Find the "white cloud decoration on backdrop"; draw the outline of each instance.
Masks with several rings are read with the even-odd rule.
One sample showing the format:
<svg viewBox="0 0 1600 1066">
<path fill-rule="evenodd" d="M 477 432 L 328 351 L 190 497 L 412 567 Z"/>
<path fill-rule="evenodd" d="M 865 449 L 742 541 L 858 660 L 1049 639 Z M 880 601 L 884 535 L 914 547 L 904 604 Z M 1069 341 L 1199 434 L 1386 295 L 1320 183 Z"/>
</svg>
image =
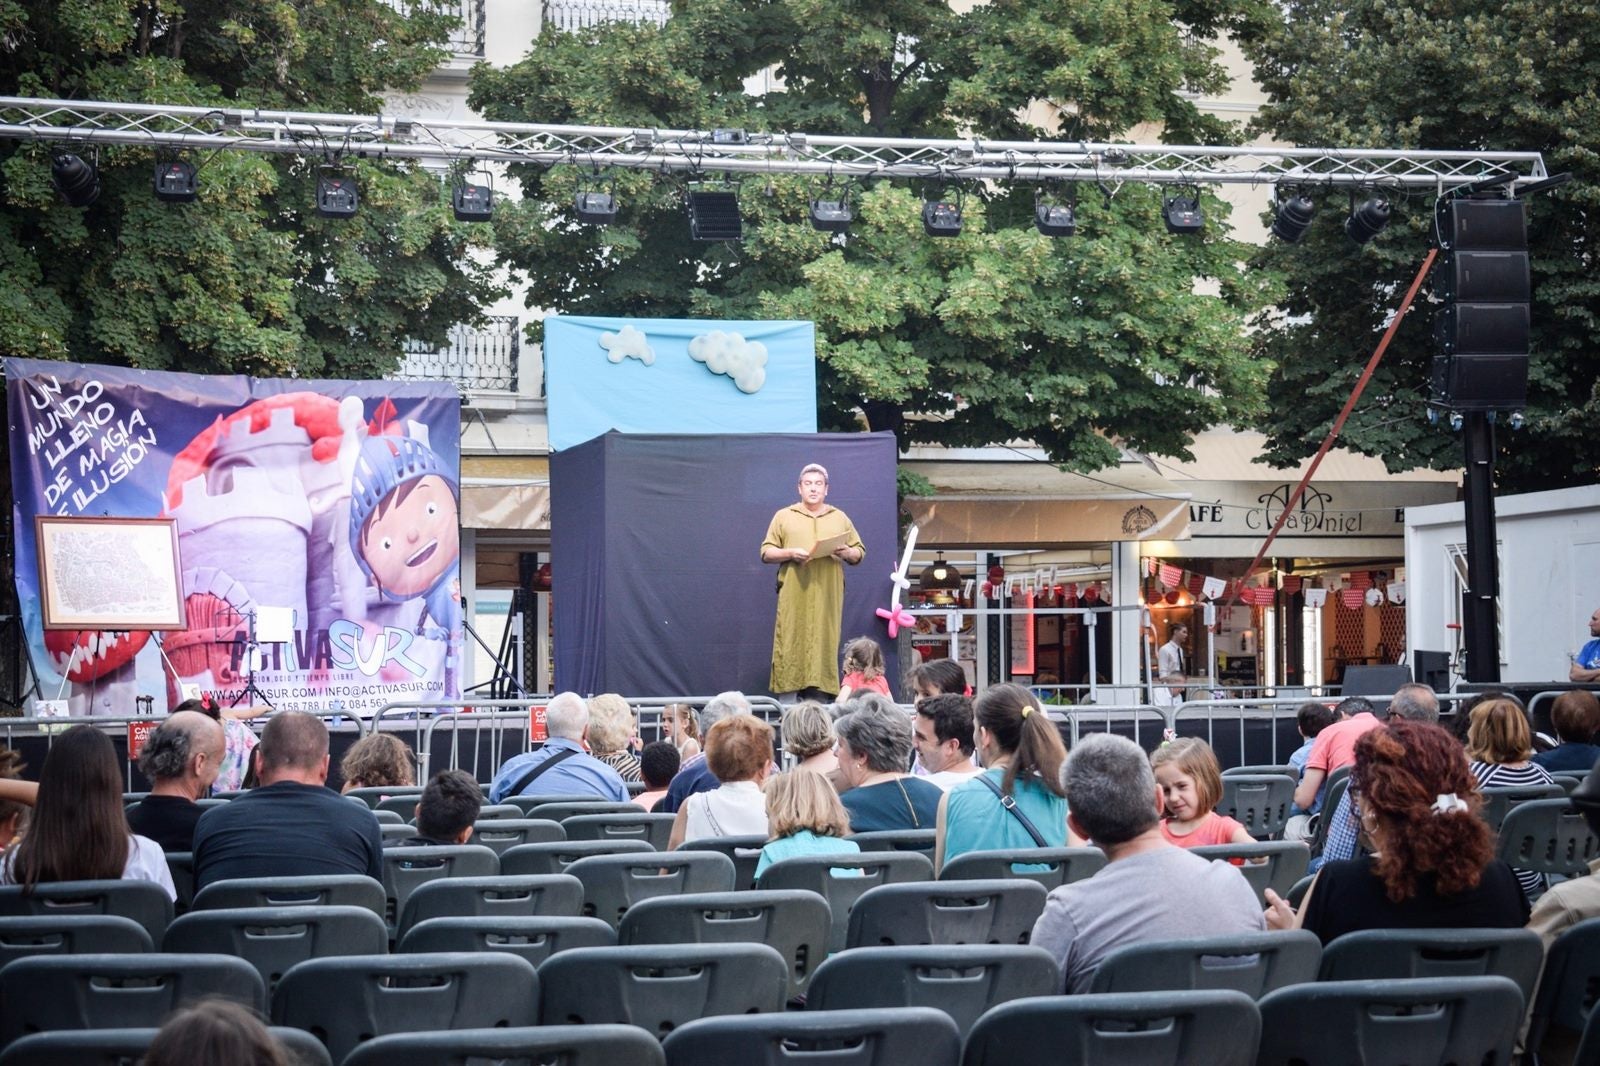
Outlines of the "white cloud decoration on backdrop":
<svg viewBox="0 0 1600 1066">
<path fill-rule="evenodd" d="M 626 358 L 636 358 L 647 366 L 654 363 L 655 353 L 644 333 L 632 325 L 625 325 L 617 333 L 603 332 L 599 339 L 600 346 L 607 350 L 607 359 L 614 364 L 619 364 Z"/>
<path fill-rule="evenodd" d="M 728 375 L 740 391 L 751 395 L 761 389 L 765 382 L 768 351 L 762 343 L 747 340 L 740 334 L 717 330 L 693 338 L 688 345 L 688 352 L 692 358 L 705 364 L 712 373 Z"/>
</svg>

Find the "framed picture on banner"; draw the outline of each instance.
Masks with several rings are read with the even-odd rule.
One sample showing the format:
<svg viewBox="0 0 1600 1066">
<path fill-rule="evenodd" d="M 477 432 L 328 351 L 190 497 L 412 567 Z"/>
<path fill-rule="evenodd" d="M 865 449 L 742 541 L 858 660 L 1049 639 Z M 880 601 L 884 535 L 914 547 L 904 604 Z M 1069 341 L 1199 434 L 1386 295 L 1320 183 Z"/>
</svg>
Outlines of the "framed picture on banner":
<svg viewBox="0 0 1600 1066">
<path fill-rule="evenodd" d="M 40 515 L 35 520 L 42 616 L 44 629 L 117 630 L 179 630 L 186 629 L 176 520 L 163 518 L 69 517 Z"/>
</svg>

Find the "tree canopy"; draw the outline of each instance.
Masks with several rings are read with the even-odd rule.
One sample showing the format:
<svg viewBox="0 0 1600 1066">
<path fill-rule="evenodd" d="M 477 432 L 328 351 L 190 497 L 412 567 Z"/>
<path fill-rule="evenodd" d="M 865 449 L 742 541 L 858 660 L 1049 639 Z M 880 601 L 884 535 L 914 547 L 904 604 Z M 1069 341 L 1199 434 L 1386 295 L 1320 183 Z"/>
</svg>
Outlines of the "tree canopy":
<svg viewBox="0 0 1600 1066">
<path fill-rule="evenodd" d="M 1600 70 L 1600 30 L 1589 9 L 1572 3 L 1539 4 L 1518 0 L 1288 0 L 1282 22 L 1249 41 L 1247 51 L 1270 98 L 1257 123 L 1277 138 L 1297 144 L 1409 148 L 1541 151 L 1552 173 L 1570 169 L 1578 181 L 1528 201 L 1534 299 L 1527 429 L 1498 434 L 1500 485 L 1529 490 L 1593 481 L 1600 462 L 1600 401 L 1593 353 L 1600 347 L 1600 278 L 1592 270 L 1598 243 L 1596 146 L 1600 144 L 1600 115 L 1591 86 Z M 1259 353 L 1274 366 L 1264 424 L 1275 460 L 1292 463 L 1314 450 L 1349 391 L 1433 238 L 1433 192 L 1396 201 L 1394 222 L 1370 245 L 1357 249 L 1332 223 L 1348 209 L 1344 195 L 1324 194 L 1318 221 L 1302 245 L 1267 247 L 1255 260 L 1286 278 L 1280 314 L 1257 335 Z M 1343 434 L 1342 444 L 1384 458 L 1391 469 L 1459 466 L 1463 455 L 1457 434 L 1424 418 L 1432 351 L 1431 289 L 1424 289 Z"/>
<path fill-rule="evenodd" d="M 203 372 L 292 376 L 379 377 L 394 370 L 407 337 L 442 342 L 451 324 L 475 318 L 494 293 L 487 271 L 468 255 L 489 236 L 454 222 L 438 178 L 418 168 L 343 159 L 358 181 L 362 205 L 354 220 L 329 220 L 314 213 L 315 183 L 328 151 L 311 143 L 302 158 L 223 152 L 188 159 L 200 166 L 197 203 L 162 204 L 151 194 L 155 147 L 75 148 L 85 158 L 98 158 L 103 193 L 86 210 L 63 204 L 51 187 L 48 145 L 0 144 L 0 348 L 10 354 Z M 0 84 L 9 95 L 205 106 L 374 113 L 384 90 L 414 88 L 447 55 L 441 46 L 455 22 L 428 3 L 395 5 L 378 0 L 253 0 L 249 4 L 159 0 L 0 0 Z"/>
<path fill-rule="evenodd" d="M 858 217 L 843 241 L 811 229 L 806 204 L 827 182 L 782 176 L 749 178 L 739 190 L 746 235 L 741 243 L 697 244 L 689 239 L 680 181 L 635 171 L 599 177 L 614 182 L 622 214 L 607 228 L 580 225 L 570 207 L 577 182 L 596 179 L 579 159 L 572 166 L 517 171 L 526 199 L 496 225 L 501 259 L 528 277 L 527 305 L 565 314 L 812 319 L 817 325 L 821 416 L 825 429 L 852 426 L 863 413 L 873 428 L 896 430 L 902 443 L 983 444 L 1028 438 L 1074 468 L 1094 470 L 1115 457 L 1115 443 L 1181 456 L 1195 431 L 1256 414 L 1267 368 L 1249 352 L 1245 321 L 1272 293 L 1267 274 L 1240 271 L 1246 250 L 1227 236 L 1223 202 L 1207 195 L 1208 230 L 1199 238 L 1165 233 L 1158 190 L 1115 181 L 1077 190 L 1078 235 L 1052 240 L 1033 231 L 1033 187 L 1002 183 L 964 190 L 965 225 L 959 238 L 930 238 L 922 232 L 920 186 L 878 180 L 852 192 Z M 943 0 L 699 0 L 677 4 L 665 26 L 610 23 L 572 34 L 547 28 L 524 60 L 509 68 L 475 70 L 470 104 L 492 120 L 702 129 L 721 127 L 863 136 L 1108 139 L 1157 123 L 1174 142 L 1227 141 L 1238 132 L 1194 108 L 1191 95 L 1217 91 L 1226 83 L 1212 41 L 1223 31 L 1251 34 L 1265 16 L 1252 0 L 1086 0 L 1000 0 L 958 12 Z"/>
</svg>

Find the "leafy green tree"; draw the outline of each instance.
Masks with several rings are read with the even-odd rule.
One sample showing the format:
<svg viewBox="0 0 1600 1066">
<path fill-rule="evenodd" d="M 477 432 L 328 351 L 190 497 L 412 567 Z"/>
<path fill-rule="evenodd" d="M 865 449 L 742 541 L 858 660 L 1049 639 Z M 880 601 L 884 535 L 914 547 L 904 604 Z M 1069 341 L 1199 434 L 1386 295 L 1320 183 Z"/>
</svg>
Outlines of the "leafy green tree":
<svg viewBox="0 0 1600 1066">
<path fill-rule="evenodd" d="M 1600 113 L 1588 88 L 1600 74 L 1600 31 L 1591 8 L 1568 2 L 1538 4 L 1524 0 L 1289 0 L 1282 22 L 1254 38 L 1246 49 L 1270 98 L 1258 124 L 1282 140 L 1305 145 L 1540 151 L 1552 172 L 1571 170 L 1579 181 L 1528 201 L 1534 296 L 1527 429 L 1498 434 L 1501 487 L 1531 490 L 1593 481 L 1600 462 L 1600 401 L 1593 353 L 1600 348 L 1600 278 L 1593 270 L 1600 234 L 1595 146 L 1600 143 Z M 1261 355 L 1275 366 L 1265 420 L 1274 458 L 1292 463 L 1313 451 L 1343 403 L 1433 237 L 1434 194 L 1430 191 L 1396 200 L 1394 221 L 1373 243 L 1358 249 L 1332 224 L 1348 207 L 1343 194 L 1325 194 L 1317 223 L 1302 245 L 1264 248 L 1256 263 L 1280 271 L 1287 282 L 1280 315 L 1257 335 Z M 1391 469 L 1459 466 L 1463 454 L 1457 434 L 1424 418 L 1432 350 L 1431 286 L 1423 290 L 1343 434 L 1343 444 L 1384 458 Z"/>
<path fill-rule="evenodd" d="M 494 291 L 487 271 L 468 254 L 488 233 L 455 224 L 437 179 L 419 168 L 346 159 L 361 191 L 360 211 L 353 220 L 327 220 L 314 214 L 316 167 L 327 158 L 323 144 L 308 144 L 304 158 L 223 152 L 199 157 L 199 201 L 184 206 L 158 202 L 151 191 L 155 147 L 106 147 L 97 153 L 103 193 L 87 210 L 66 206 L 50 185 L 50 149 L 42 144 L 0 145 L 0 348 L 9 354 L 193 371 L 289 376 L 378 377 L 394 370 L 407 337 L 442 342 L 451 323 L 472 319 Z M 204 106 L 376 113 L 382 90 L 415 87 L 441 60 L 452 19 L 425 2 L 400 10 L 382 0 L 258 0 L 230 3 L 117 0 L 0 0 L 0 85 L 11 95 Z"/>
<path fill-rule="evenodd" d="M 595 178 L 581 158 L 569 166 L 518 172 L 527 199 L 496 231 L 503 260 L 529 278 L 527 304 L 566 314 L 807 318 L 817 322 L 821 413 L 825 428 L 854 427 L 860 415 L 908 443 L 979 444 L 1029 438 L 1077 469 L 1096 469 L 1116 457 L 1113 441 L 1168 454 L 1184 454 L 1194 431 L 1254 414 L 1266 368 L 1250 356 L 1244 322 L 1272 292 L 1265 275 L 1241 272 L 1244 249 L 1226 236 L 1224 204 L 1206 199 L 1210 225 L 1203 239 L 1170 236 L 1161 225 L 1159 191 L 1106 178 L 1105 192 L 1083 189 L 1077 237 L 1051 240 L 1033 231 L 1033 188 L 1003 182 L 965 190 L 965 226 L 960 238 L 929 239 L 922 230 L 918 187 L 881 179 L 853 193 L 858 217 L 844 241 L 816 232 L 807 223 L 807 203 L 827 182 L 775 175 L 746 179 L 740 193 L 746 233 L 742 243 L 699 245 L 689 240 L 679 181 L 636 171 L 612 175 L 623 212 L 615 226 L 578 225 L 570 207 L 577 182 Z M 1087 0 L 1001 0 L 958 12 L 943 0 L 699 0 L 678 4 L 666 25 L 607 24 L 575 34 L 547 29 L 515 67 L 474 71 L 471 105 L 495 120 L 875 136 L 1104 139 L 1124 135 L 1139 123 L 1160 123 L 1176 141 L 1224 140 L 1237 132 L 1199 112 L 1181 91 L 1214 92 L 1225 82 L 1210 41 L 1221 31 L 1249 34 L 1263 17 L 1250 0 Z M 771 78 L 770 91 L 747 91 L 747 82 Z"/>
</svg>

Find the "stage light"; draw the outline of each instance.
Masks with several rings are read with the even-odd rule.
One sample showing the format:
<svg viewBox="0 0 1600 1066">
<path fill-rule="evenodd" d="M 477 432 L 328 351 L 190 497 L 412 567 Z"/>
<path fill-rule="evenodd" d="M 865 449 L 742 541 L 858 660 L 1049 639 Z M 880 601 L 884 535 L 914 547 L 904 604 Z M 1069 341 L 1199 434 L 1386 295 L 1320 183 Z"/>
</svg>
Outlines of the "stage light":
<svg viewBox="0 0 1600 1066">
<path fill-rule="evenodd" d="M 685 203 L 690 225 L 691 238 L 696 241 L 715 242 L 742 240 L 742 218 L 736 192 L 729 190 L 713 190 L 691 187 L 687 193 Z"/>
<path fill-rule="evenodd" d="M 347 219 L 356 216 L 359 205 L 359 195 L 355 180 L 349 176 L 337 173 L 319 174 L 317 186 L 316 210 L 321 217 Z"/>
<path fill-rule="evenodd" d="M 617 214 L 616 198 L 613 193 L 594 190 L 579 190 L 574 196 L 574 210 L 579 220 L 586 223 L 601 225 L 606 225 L 614 222 Z"/>
<path fill-rule="evenodd" d="M 1201 232 L 1204 227 L 1204 213 L 1200 206 L 1199 194 L 1196 192 L 1189 196 L 1176 195 L 1165 199 L 1163 207 L 1163 219 L 1168 232 L 1176 234 L 1193 234 Z"/>
<path fill-rule="evenodd" d="M 848 198 L 841 196 L 837 199 L 811 199 L 809 205 L 809 216 L 812 227 L 819 231 L 834 233 L 846 232 L 853 219 L 853 212 Z"/>
<path fill-rule="evenodd" d="M 1372 197 L 1353 210 L 1344 223 L 1344 229 L 1347 236 L 1357 244 L 1366 244 L 1379 235 L 1389 222 L 1391 214 L 1391 206 L 1388 201 L 1378 197 Z"/>
<path fill-rule="evenodd" d="M 712 143 L 716 145 L 744 145 L 748 143 L 748 134 L 743 128 L 717 128 L 712 131 Z"/>
<path fill-rule="evenodd" d="M 197 196 L 196 170 L 193 164 L 180 160 L 159 161 L 154 165 L 153 188 L 155 197 L 162 202 L 185 203 L 196 201 Z"/>
<path fill-rule="evenodd" d="M 462 180 L 456 183 L 452 192 L 452 205 L 454 216 L 458 222 L 487 222 L 492 219 L 493 188 L 486 184 L 476 184 Z"/>
<path fill-rule="evenodd" d="M 89 206 L 97 200 L 101 191 L 100 179 L 95 166 L 74 154 L 63 152 L 57 152 L 52 155 L 52 183 L 68 205 L 81 208 Z"/>
<path fill-rule="evenodd" d="M 1311 226 L 1315 211 L 1315 203 L 1307 196 L 1296 196 L 1280 202 L 1271 229 L 1271 234 L 1284 242 L 1292 244 L 1299 243 Z"/>
<path fill-rule="evenodd" d="M 935 561 L 923 570 L 919 577 L 919 588 L 925 591 L 940 590 L 952 590 L 962 588 L 963 577 L 955 566 L 945 561 L 941 552 L 937 552 Z"/>
<path fill-rule="evenodd" d="M 922 211 L 922 217 L 925 233 L 931 237 L 956 237 L 960 235 L 963 223 L 962 196 L 958 186 L 952 195 L 946 196 L 948 190 L 942 189 L 925 195 Z"/>
</svg>

